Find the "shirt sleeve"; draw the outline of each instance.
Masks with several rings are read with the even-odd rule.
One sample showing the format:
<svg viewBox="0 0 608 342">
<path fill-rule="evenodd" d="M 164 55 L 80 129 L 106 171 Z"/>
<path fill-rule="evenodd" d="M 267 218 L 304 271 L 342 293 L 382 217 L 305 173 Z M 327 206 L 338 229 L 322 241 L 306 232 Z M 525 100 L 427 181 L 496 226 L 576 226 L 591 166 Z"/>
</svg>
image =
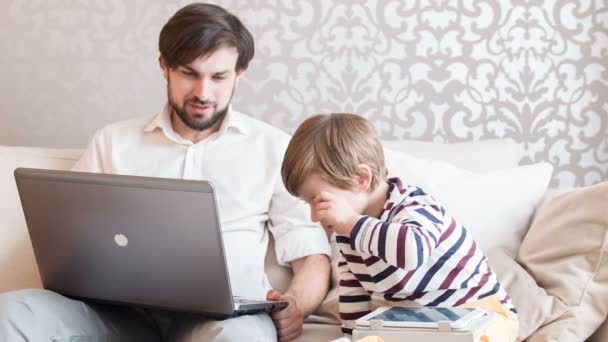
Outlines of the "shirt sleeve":
<svg viewBox="0 0 608 342">
<path fill-rule="evenodd" d="M 399 213 L 395 215 L 392 222 L 387 222 L 368 216 L 361 217 L 354 226 L 350 236 L 351 249 L 370 254 L 382 259 L 387 263 L 405 270 L 411 270 L 419 267 L 425 263 L 432 252 L 436 247 L 443 232 L 443 209 L 436 205 L 423 205 L 412 208 L 402 208 Z"/>
<path fill-rule="evenodd" d="M 310 216 L 310 210 L 307 204 L 299 199 L 291 195 L 284 187 L 281 177 L 279 175 L 278 180 L 275 184 L 275 189 L 271 199 L 268 213 L 269 217 L 269 221 L 268 226 L 275 240 L 275 250 L 278 263 L 285 266 L 291 261 L 315 254 L 324 254 L 331 258 L 331 250 L 327 234 L 321 226 L 311 221 Z"/>
<path fill-rule="evenodd" d="M 85 151 L 77 162 L 73 166 L 71 170 L 74 171 L 101 173 L 108 173 L 108 171 L 104 164 L 104 156 L 107 153 L 104 138 L 103 130 L 100 130 L 95 133 L 94 137 L 87 147 Z"/>
<path fill-rule="evenodd" d="M 342 253 L 340 253 L 338 264 L 338 270 L 340 278 L 339 287 L 339 305 L 340 317 L 342 321 L 342 332 L 346 334 L 352 334 L 352 331 L 355 327 L 355 320 L 371 312 L 372 308 L 371 296 L 362 286 L 350 270 Z"/>
</svg>

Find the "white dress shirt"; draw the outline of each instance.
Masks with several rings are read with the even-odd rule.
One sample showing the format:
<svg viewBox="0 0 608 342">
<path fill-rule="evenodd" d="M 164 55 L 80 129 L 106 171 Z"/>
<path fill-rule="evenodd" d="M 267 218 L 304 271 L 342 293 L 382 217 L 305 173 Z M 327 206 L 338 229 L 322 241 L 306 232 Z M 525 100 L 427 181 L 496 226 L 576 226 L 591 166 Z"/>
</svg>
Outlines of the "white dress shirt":
<svg viewBox="0 0 608 342">
<path fill-rule="evenodd" d="M 208 180 L 214 184 L 217 195 L 218 209 L 223 232 L 225 250 L 233 294 L 250 298 L 264 299 L 270 284 L 264 271 L 264 262 L 268 241 L 267 226 L 275 239 L 275 250 L 278 262 L 283 265 L 290 261 L 314 254 L 332 255 L 324 229 L 310 221 L 308 206 L 288 193 L 284 187 L 280 173 L 282 159 L 290 137 L 279 129 L 240 113 L 230 108 L 218 131 L 196 144 L 179 136 L 172 128 L 169 106 L 165 105 L 163 111 L 151 118 L 131 120 L 112 124 L 98 131 L 82 157 L 73 167 L 73 171 L 80 171 L 183 179 Z"/>
</svg>

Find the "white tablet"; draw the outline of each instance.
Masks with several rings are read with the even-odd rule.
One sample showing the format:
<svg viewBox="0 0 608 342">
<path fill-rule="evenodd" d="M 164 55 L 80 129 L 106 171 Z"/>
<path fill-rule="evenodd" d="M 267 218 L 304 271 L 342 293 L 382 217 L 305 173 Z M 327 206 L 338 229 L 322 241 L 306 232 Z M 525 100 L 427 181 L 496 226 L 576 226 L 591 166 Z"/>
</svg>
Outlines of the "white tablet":
<svg viewBox="0 0 608 342">
<path fill-rule="evenodd" d="M 382 326 L 387 327 L 438 328 L 438 322 L 449 322 L 452 329 L 462 329 L 466 328 L 470 321 L 483 316 L 488 312 L 484 309 L 476 308 L 444 307 L 380 307 L 370 313 L 356 320 L 357 326 L 369 327 L 371 321 L 382 321 Z"/>
</svg>

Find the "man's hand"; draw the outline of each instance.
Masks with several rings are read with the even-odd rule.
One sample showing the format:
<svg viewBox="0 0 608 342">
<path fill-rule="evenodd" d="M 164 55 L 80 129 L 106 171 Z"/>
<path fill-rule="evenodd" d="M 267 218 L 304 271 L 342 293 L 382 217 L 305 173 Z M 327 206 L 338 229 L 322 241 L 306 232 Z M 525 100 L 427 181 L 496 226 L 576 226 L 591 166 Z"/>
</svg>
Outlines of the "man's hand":
<svg viewBox="0 0 608 342">
<path fill-rule="evenodd" d="M 327 192 L 321 192 L 312 199 L 311 210 L 311 214 L 313 222 L 320 222 L 325 228 L 334 230 L 337 233 L 344 236 L 349 236 L 354 225 L 361 216 L 355 212 L 346 200 L 340 197 L 337 197 Z"/>
<path fill-rule="evenodd" d="M 286 301 L 290 304 L 282 310 L 271 313 L 271 317 L 275 325 L 279 342 L 284 342 L 293 340 L 302 334 L 303 326 L 303 314 L 297 303 L 296 299 L 294 296 L 287 294 L 283 294 L 276 290 L 270 290 L 267 294 L 267 300 L 277 301 L 278 300 Z"/>
</svg>

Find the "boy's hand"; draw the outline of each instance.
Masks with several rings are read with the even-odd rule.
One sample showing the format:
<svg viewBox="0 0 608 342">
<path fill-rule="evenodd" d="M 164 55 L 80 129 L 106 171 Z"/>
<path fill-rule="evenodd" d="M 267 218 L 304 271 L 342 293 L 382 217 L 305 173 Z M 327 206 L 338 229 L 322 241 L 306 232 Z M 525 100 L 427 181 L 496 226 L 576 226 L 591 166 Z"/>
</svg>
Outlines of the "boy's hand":
<svg viewBox="0 0 608 342">
<path fill-rule="evenodd" d="M 322 192 L 313 198 L 311 206 L 311 214 L 313 222 L 319 222 L 327 229 L 333 230 L 340 235 L 349 236 L 354 225 L 361 216 L 355 212 L 349 204 L 342 198 L 334 196 L 327 192 Z"/>
</svg>

